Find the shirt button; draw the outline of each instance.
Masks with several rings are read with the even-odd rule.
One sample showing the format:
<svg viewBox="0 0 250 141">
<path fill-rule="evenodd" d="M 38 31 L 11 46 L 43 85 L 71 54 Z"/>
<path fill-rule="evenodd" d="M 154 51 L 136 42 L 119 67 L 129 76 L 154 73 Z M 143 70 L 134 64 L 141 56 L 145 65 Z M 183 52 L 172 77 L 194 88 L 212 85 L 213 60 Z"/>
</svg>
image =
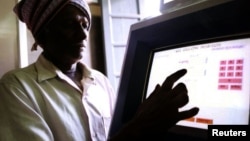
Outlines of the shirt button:
<svg viewBox="0 0 250 141">
<path fill-rule="evenodd" d="M 94 138 L 98 137 L 97 136 L 97 134 L 95 133 L 91 136 Z"/>
</svg>

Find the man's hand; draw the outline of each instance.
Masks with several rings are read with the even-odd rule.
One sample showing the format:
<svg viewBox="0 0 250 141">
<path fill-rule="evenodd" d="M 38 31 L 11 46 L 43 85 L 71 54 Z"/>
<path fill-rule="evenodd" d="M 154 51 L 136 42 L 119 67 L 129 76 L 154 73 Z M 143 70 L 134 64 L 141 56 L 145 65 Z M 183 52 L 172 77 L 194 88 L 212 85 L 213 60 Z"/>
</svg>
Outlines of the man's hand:
<svg viewBox="0 0 250 141">
<path fill-rule="evenodd" d="M 178 121 L 195 116 L 198 113 L 199 109 L 195 107 L 191 109 L 185 111 L 181 111 L 177 110 L 182 107 L 188 103 L 189 99 L 187 94 L 188 92 L 185 84 L 181 83 L 178 84 L 173 88 L 175 82 L 180 78 L 185 75 L 187 71 L 183 69 L 174 73 L 166 78 L 162 85 L 156 85 L 155 90 L 151 94 L 148 99 L 145 100 L 140 106 L 136 114 L 133 119 L 128 122 L 117 134 L 109 139 L 109 141 L 123 141 L 154 140 L 159 140 L 158 137 L 163 135 L 167 133 L 168 129 L 175 125 Z"/>
<path fill-rule="evenodd" d="M 133 120 L 135 121 L 137 125 L 141 126 L 141 129 L 146 130 L 151 133 L 154 132 L 160 133 L 167 132 L 168 129 L 173 126 L 179 121 L 188 118 L 192 117 L 198 113 L 199 109 L 195 107 L 191 109 L 185 111 L 179 112 L 179 110 L 177 110 L 187 104 L 189 100 L 188 96 L 188 92 L 186 87 L 185 84 L 181 83 L 178 84 L 173 88 L 174 83 L 180 78 L 186 74 L 186 69 L 182 69 L 174 73 L 166 78 L 166 79 L 160 87 L 160 85 L 156 85 L 155 89 L 151 94 L 148 99 L 143 102 L 139 108 Z"/>
</svg>

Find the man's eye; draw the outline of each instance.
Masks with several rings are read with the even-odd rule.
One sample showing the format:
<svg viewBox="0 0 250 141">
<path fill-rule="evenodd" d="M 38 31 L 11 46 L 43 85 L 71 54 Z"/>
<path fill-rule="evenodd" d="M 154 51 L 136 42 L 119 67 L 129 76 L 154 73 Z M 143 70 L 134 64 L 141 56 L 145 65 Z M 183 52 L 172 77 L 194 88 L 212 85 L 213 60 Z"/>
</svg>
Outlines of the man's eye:
<svg viewBox="0 0 250 141">
<path fill-rule="evenodd" d="M 86 29 L 87 27 L 88 29 L 88 24 L 87 23 L 83 23 L 82 26 L 82 27 Z"/>
</svg>

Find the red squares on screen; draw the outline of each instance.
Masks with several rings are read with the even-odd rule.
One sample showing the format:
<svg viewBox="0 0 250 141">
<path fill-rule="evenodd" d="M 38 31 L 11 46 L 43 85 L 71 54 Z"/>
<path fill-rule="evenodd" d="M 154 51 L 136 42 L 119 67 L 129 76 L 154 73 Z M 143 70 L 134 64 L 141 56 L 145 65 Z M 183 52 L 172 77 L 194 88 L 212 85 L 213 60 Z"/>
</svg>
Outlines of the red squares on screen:
<svg viewBox="0 0 250 141">
<path fill-rule="evenodd" d="M 241 90 L 242 88 L 242 86 L 240 85 L 231 85 L 230 89 L 233 90 Z"/>
<path fill-rule="evenodd" d="M 243 59 L 238 59 L 237 61 L 236 59 L 236 64 L 240 64 L 243 65 Z"/>
<path fill-rule="evenodd" d="M 236 70 L 243 70 L 243 66 L 236 66 Z"/>
<path fill-rule="evenodd" d="M 242 59 L 232 59 L 228 60 L 221 60 L 219 64 L 219 71 L 218 88 L 220 90 L 242 90 L 242 86 L 243 72 L 243 66 L 244 60 Z"/>
<path fill-rule="evenodd" d="M 235 72 L 235 76 L 238 77 L 242 77 L 242 75 L 243 77 L 242 72 Z"/>
<path fill-rule="evenodd" d="M 228 65 L 227 70 L 232 71 L 234 70 L 234 66 L 229 66 Z"/>
<path fill-rule="evenodd" d="M 228 90 L 229 88 L 229 86 L 227 85 L 219 85 L 218 88 L 220 90 Z"/>
<path fill-rule="evenodd" d="M 225 71 L 226 69 L 226 67 L 225 66 L 221 66 L 220 69 L 220 71 Z"/>
<path fill-rule="evenodd" d="M 234 72 L 227 72 L 227 76 L 230 77 L 234 76 Z"/>
<path fill-rule="evenodd" d="M 219 77 L 225 77 L 225 75 L 226 77 L 225 72 L 219 72 Z"/>
<path fill-rule="evenodd" d="M 228 63 L 229 65 L 233 65 L 235 60 L 229 60 Z"/>
<path fill-rule="evenodd" d="M 220 61 L 220 65 L 226 65 L 227 63 L 226 62 L 228 61 L 222 60 L 224 61 Z"/>
</svg>

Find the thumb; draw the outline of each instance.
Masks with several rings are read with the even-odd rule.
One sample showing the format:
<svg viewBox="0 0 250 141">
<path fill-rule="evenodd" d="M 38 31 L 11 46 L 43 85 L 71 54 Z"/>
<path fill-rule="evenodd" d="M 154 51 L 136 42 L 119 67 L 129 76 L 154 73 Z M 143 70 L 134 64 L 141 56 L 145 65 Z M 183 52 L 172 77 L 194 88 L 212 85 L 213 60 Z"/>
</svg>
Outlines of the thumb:
<svg viewBox="0 0 250 141">
<path fill-rule="evenodd" d="M 191 108 L 191 109 L 179 112 L 178 119 L 181 120 L 193 117 L 193 115 L 194 117 L 197 113 L 198 115 L 199 109 L 198 107 L 193 107 L 195 108 Z"/>
</svg>

